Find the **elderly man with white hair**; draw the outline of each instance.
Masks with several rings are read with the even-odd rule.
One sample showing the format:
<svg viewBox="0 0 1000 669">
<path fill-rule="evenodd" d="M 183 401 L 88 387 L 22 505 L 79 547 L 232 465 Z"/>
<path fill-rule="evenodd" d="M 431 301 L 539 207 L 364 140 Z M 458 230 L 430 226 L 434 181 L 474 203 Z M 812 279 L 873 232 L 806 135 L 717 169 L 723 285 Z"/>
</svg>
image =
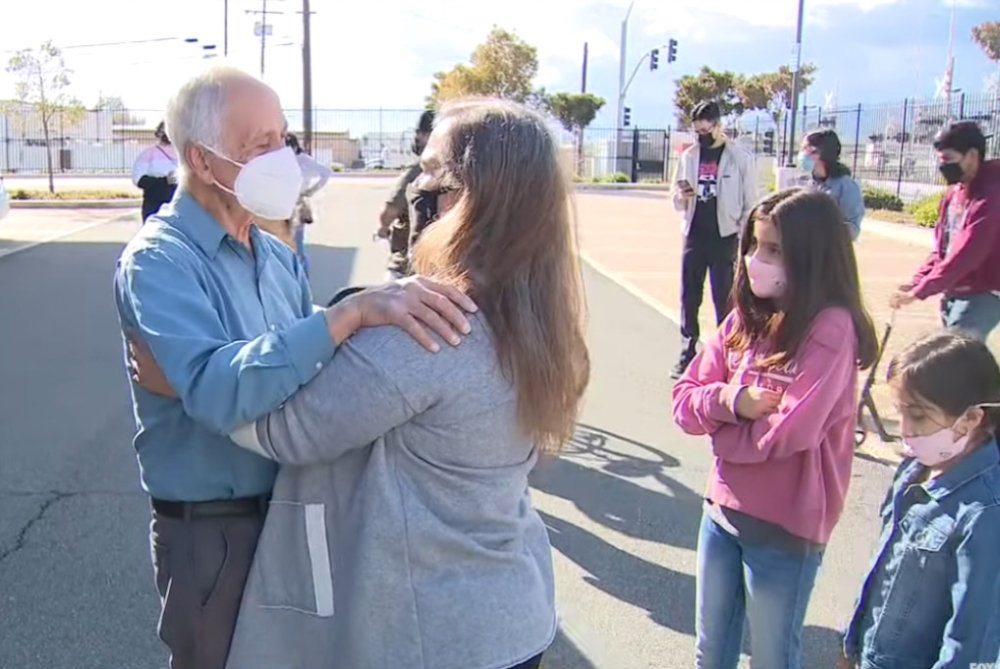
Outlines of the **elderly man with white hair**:
<svg viewBox="0 0 1000 669">
<path fill-rule="evenodd" d="M 277 470 L 275 463 L 237 447 L 227 436 L 238 426 L 253 421 L 278 408 L 332 359 L 341 343 L 361 327 L 398 324 L 431 350 L 439 346 L 424 325 L 454 345 L 470 327 L 462 311 L 476 310 L 467 296 L 422 278 L 363 291 L 328 309 L 315 308 L 303 268 L 290 249 L 255 226 L 254 218 L 288 219 L 301 192 L 302 176 L 293 150 L 285 146 L 286 124 L 277 95 L 262 82 L 236 69 L 213 68 L 184 85 L 169 104 L 165 122 L 182 166 L 181 184 L 173 200 L 148 220 L 121 255 L 115 278 L 115 295 L 133 378 L 132 393 L 137 430 L 134 440 L 144 490 L 152 497 L 151 549 L 162 608 L 158 632 L 170 650 L 173 669 L 223 669 L 238 610 Z"/>
</svg>

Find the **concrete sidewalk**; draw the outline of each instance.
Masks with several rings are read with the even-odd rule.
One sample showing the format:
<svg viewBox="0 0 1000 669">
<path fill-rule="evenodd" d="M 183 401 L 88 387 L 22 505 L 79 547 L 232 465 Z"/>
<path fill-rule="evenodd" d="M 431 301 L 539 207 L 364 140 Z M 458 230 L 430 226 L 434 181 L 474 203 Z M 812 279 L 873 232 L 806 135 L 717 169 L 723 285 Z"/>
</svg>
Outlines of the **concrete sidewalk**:
<svg viewBox="0 0 1000 669">
<path fill-rule="evenodd" d="M 579 224 L 581 253 L 587 262 L 677 323 L 679 312 L 682 236 L 680 232 L 680 217 L 672 208 L 667 194 L 648 193 L 643 197 L 624 197 L 616 194 L 581 192 L 576 195 Z M 908 280 L 926 258 L 933 245 L 933 231 L 868 219 L 864 222 L 856 250 L 865 301 L 881 335 L 890 316 L 889 297 L 896 287 Z M 879 370 L 879 378 L 873 393 L 881 415 L 888 420 L 890 431 L 896 426 L 896 416 L 883 380 L 885 362 L 908 343 L 939 326 L 937 297 L 914 304 L 896 314 L 894 328 Z M 715 330 L 714 316 L 708 286 L 700 315 L 703 338 Z M 871 456 L 895 461 L 898 457 L 895 448 L 887 447 L 871 435 L 865 447 Z M 995 333 L 989 343 L 1000 351 L 1000 333 Z"/>
</svg>

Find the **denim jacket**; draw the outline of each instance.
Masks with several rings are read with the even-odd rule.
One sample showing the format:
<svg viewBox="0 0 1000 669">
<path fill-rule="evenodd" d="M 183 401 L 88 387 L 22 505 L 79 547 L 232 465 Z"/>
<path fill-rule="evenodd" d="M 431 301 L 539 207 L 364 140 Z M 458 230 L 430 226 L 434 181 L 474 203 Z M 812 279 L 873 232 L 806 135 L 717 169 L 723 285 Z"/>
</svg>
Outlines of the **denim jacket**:
<svg viewBox="0 0 1000 669">
<path fill-rule="evenodd" d="M 1000 455 L 996 441 L 991 441 L 933 480 L 918 482 L 924 467 L 910 458 L 900 465 L 881 511 L 882 527 L 878 548 L 855 608 L 844 642 L 844 653 L 863 669 L 967 669 L 971 663 L 996 662 L 1000 648 Z"/>
<path fill-rule="evenodd" d="M 862 191 L 859 185 L 851 176 L 845 175 L 837 177 L 832 177 L 822 180 L 813 180 L 813 186 L 828 194 L 835 200 L 850 231 L 852 240 L 857 240 L 861 230 L 861 225 L 866 211 Z"/>
</svg>

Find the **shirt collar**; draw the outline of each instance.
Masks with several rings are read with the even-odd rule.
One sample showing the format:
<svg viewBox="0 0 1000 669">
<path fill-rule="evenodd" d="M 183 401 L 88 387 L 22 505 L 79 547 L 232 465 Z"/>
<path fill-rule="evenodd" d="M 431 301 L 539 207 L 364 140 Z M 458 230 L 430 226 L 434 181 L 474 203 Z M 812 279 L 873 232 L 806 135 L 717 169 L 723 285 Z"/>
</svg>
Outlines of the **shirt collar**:
<svg viewBox="0 0 1000 669">
<path fill-rule="evenodd" d="M 989 469 L 997 466 L 1000 462 L 1000 452 L 996 439 L 991 439 L 988 443 L 984 444 L 971 453 L 950 469 L 939 476 L 925 483 L 924 487 L 929 496 L 937 501 L 954 492 Z"/>
<path fill-rule="evenodd" d="M 197 200 L 188 193 L 181 187 L 178 191 L 176 196 L 169 206 L 169 210 L 159 217 L 178 229 L 196 243 L 210 258 L 214 259 L 223 240 L 227 236 L 226 232 Z"/>
</svg>

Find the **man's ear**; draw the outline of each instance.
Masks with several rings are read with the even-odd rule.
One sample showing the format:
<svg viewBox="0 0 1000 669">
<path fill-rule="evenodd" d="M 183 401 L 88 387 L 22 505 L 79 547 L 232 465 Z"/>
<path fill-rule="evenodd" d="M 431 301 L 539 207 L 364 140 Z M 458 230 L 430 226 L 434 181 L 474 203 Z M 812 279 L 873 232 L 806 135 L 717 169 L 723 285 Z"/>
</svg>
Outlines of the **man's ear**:
<svg viewBox="0 0 1000 669">
<path fill-rule="evenodd" d="M 190 144 L 185 151 L 185 155 L 189 168 L 189 172 L 195 177 L 206 184 L 210 184 L 214 182 L 208 160 L 208 151 L 201 147 L 195 144 Z"/>
</svg>

